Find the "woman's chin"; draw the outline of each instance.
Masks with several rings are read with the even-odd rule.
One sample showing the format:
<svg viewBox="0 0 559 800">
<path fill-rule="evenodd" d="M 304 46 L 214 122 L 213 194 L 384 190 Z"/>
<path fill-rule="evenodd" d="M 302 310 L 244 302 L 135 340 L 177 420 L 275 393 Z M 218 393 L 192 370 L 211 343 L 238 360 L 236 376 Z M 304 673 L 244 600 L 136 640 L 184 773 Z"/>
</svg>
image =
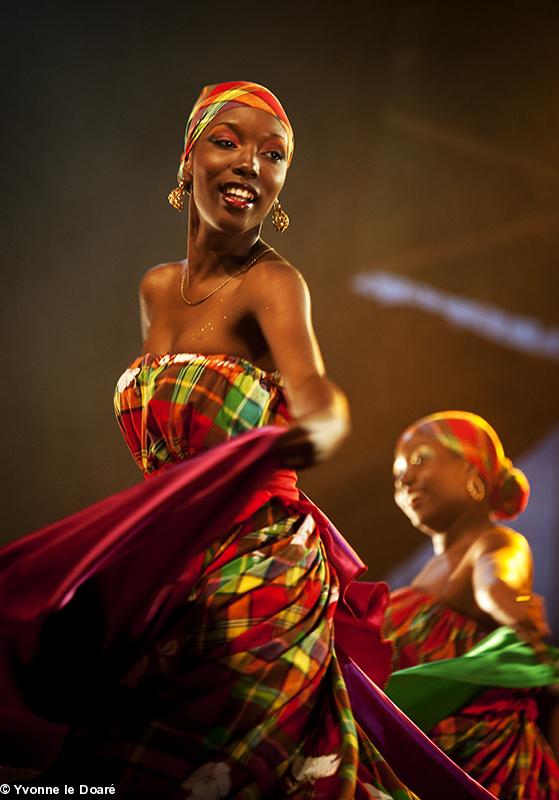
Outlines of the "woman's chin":
<svg viewBox="0 0 559 800">
<path fill-rule="evenodd" d="M 213 229 L 227 235 L 241 235 L 246 234 L 252 231 L 259 231 L 262 220 L 256 220 L 252 216 L 229 213 L 225 213 L 215 217 L 211 220 L 210 224 Z"/>
<path fill-rule="evenodd" d="M 437 531 L 425 523 L 417 521 L 419 522 L 415 526 L 419 531 L 430 538 L 437 534 Z"/>
<path fill-rule="evenodd" d="M 422 533 L 430 537 L 438 533 L 442 530 L 438 520 L 432 518 L 426 514 L 412 510 L 407 515 L 412 525 Z"/>
</svg>

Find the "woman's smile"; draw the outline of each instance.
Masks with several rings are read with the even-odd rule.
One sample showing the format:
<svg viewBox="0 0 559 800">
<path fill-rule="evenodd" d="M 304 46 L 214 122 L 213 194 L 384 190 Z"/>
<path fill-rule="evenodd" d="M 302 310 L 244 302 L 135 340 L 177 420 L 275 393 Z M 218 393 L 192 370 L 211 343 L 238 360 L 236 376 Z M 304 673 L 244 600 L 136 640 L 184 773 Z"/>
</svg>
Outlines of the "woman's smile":
<svg viewBox="0 0 559 800">
<path fill-rule="evenodd" d="M 253 207 L 258 197 L 258 193 L 254 187 L 248 184 L 229 181 L 221 185 L 220 190 L 227 206 L 239 210 L 249 209 Z"/>
<path fill-rule="evenodd" d="M 424 495 L 420 492 L 413 492 L 408 495 L 408 503 L 410 507 L 414 510 L 421 506 L 425 499 Z"/>
</svg>

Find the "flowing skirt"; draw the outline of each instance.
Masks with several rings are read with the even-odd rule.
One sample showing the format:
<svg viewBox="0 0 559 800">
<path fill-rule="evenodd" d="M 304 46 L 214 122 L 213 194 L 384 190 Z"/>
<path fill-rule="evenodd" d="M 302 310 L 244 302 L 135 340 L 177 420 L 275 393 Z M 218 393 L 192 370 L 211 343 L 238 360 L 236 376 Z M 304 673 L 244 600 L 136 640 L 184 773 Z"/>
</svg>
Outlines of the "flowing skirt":
<svg viewBox="0 0 559 800">
<path fill-rule="evenodd" d="M 115 784 L 119 798 L 150 798 L 366 798 L 481 798 L 490 796 L 449 761 L 382 693 L 370 678 L 384 679 L 390 655 L 377 630 L 387 589 L 353 581 L 364 568 L 352 550 L 310 501 L 274 480 L 272 445 L 280 431 L 266 429 L 244 436 L 12 545 L 0 553 L 0 602 L 3 608 L 3 646 L 0 664 L 12 692 L 0 722 L 12 754 L 33 736 L 37 751 L 49 725 L 65 738 L 42 780 L 54 784 L 73 778 L 81 783 Z"/>
</svg>

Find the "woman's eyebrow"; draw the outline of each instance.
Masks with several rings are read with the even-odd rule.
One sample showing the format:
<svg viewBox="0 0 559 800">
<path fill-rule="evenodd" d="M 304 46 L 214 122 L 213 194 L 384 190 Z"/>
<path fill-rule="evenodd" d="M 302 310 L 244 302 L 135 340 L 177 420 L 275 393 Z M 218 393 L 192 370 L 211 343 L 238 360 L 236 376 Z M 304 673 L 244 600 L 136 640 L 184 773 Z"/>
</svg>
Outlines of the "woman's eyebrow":
<svg viewBox="0 0 559 800">
<path fill-rule="evenodd" d="M 234 122 L 227 121 L 223 121 L 216 124 L 212 129 L 212 131 L 224 126 L 229 128 L 238 135 L 242 135 L 242 130 L 240 125 Z M 282 132 L 275 131 L 266 133 L 262 136 L 262 140 L 267 140 L 276 139 L 282 142 L 283 146 L 287 144 L 287 136 Z"/>
<path fill-rule="evenodd" d="M 233 123 L 226 122 L 224 121 L 225 122 L 220 122 L 213 126 L 210 132 L 212 132 L 220 128 L 225 127 L 229 128 L 235 132 L 238 133 L 238 126 Z"/>
</svg>

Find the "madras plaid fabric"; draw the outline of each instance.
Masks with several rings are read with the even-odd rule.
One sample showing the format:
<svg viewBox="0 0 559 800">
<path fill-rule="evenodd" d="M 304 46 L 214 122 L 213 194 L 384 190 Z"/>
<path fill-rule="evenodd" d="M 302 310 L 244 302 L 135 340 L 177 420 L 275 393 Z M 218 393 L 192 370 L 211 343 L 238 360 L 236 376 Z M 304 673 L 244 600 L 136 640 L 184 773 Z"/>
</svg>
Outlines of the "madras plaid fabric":
<svg viewBox="0 0 559 800">
<path fill-rule="evenodd" d="M 295 502 L 275 498 L 264 503 L 186 565 L 181 580 L 193 586 L 187 601 L 179 608 L 157 640 L 127 672 L 115 693 L 115 712 L 92 731 L 75 736 L 67 751 L 77 775 L 90 768 L 94 757 L 95 780 L 117 784 L 119 797 L 132 798 L 261 798 L 393 800 L 410 800 L 417 797 L 400 782 L 371 742 L 357 726 L 334 648 L 333 621 L 339 595 L 338 579 L 330 567 L 314 518 Z M 119 379 L 114 404 L 122 431 L 139 466 L 148 474 L 263 424 L 287 425 L 288 415 L 279 379 L 241 358 L 219 355 L 178 354 L 140 357 Z"/>
<path fill-rule="evenodd" d="M 93 746 L 89 738 L 79 742 L 83 752 L 96 751 L 95 778 L 117 783 L 119 796 L 133 798 L 177 797 L 192 798 L 311 798 L 412 800 L 415 796 L 404 787 L 355 724 L 345 685 L 333 648 L 333 616 L 338 595 L 338 582 L 330 570 L 313 518 L 288 513 L 280 501 L 268 504 L 197 559 L 198 578 L 185 607 L 156 643 L 124 676 L 120 690 L 128 697 L 119 704 L 130 711 L 97 736 Z M 73 759 L 79 764 L 79 749 Z"/>
<path fill-rule="evenodd" d="M 487 421 L 474 413 L 461 411 L 444 411 L 427 416 L 408 427 L 401 435 L 400 442 L 418 432 L 433 438 L 477 468 L 489 492 L 494 515 L 498 518 L 507 519 L 517 516 L 525 509 L 529 496 L 529 483 L 523 472 L 513 467 L 512 462 L 505 456 L 502 444 L 496 432 Z"/>
<path fill-rule="evenodd" d="M 281 124 L 287 135 L 287 162 L 291 162 L 294 146 L 293 130 L 288 118 L 280 102 L 270 90 L 256 83 L 243 81 L 235 81 L 221 83 L 204 87 L 195 103 L 187 123 L 185 134 L 184 147 L 180 160 L 178 175 L 179 181 L 184 177 L 183 168 L 189 153 L 196 142 L 205 129 L 219 114 L 236 107 L 245 106 L 261 110 L 274 116 Z"/>
<path fill-rule="evenodd" d="M 181 461 L 241 433 L 267 425 L 288 425 L 289 415 L 277 373 L 270 373 L 260 369 L 244 359 L 232 356 L 187 354 L 182 353 L 160 356 L 144 355 L 135 360 L 119 379 L 114 396 L 115 413 L 123 435 L 138 466 L 147 475 L 166 465 Z"/>
<path fill-rule="evenodd" d="M 488 689 L 454 715 L 439 722 L 429 733 L 430 738 L 470 775 L 501 800 L 553 800 L 559 796 L 559 768 L 549 746 L 536 725 L 537 709 L 533 695 L 527 690 Z M 400 669 L 422 663 L 461 656 L 487 635 L 488 631 L 477 622 L 436 602 L 430 595 L 411 587 L 392 592 L 385 619 L 384 634 L 394 643 L 394 669 Z"/>
</svg>

